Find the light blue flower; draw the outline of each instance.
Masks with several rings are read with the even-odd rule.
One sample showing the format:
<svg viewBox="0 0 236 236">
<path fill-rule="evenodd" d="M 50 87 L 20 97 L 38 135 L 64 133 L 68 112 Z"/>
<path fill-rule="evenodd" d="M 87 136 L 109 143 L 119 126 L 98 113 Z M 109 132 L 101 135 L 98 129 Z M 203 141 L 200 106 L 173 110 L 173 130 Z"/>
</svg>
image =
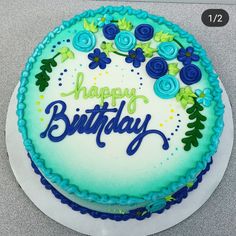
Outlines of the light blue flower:
<svg viewBox="0 0 236 236">
<path fill-rule="evenodd" d="M 87 52 L 91 51 L 95 46 L 96 44 L 96 39 L 94 35 L 94 34 L 87 30 L 82 30 L 84 31 L 80 31 L 74 36 L 73 40 L 73 44 L 74 48 L 78 50 L 78 51 Z"/>
<path fill-rule="evenodd" d="M 135 37 L 131 32 L 127 31 L 122 31 L 118 33 L 115 38 L 115 44 L 116 46 L 119 50 L 124 52 L 128 52 L 133 49 L 136 45 L 136 39 Z"/>
<path fill-rule="evenodd" d="M 198 103 L 204 105 L 202 106 L 209 107 L 211 104 L 211 100 L 212 102 L 213 97 L 211 93 L 211 90 L 208 88 L 203 89 L 205 90 L 201 90 L 199 89 L 195 90 L 195 94 L 199 97 L 196 99 Z"/>
<path fill-rule="evenodd" d="M 98 27 L 102 27 L 107 24 L 111 23 L 112 19 L 113 21 L 113 16 L 109 15 L 110 14 L 105 14 L 105 15 L 97 19 L 97 23 Z"/>
<path fill-rule="evenodd" d="M 158 45 L 158 54 L 162 57 L 167 60 L 171 60 L 176 58 L 178 53 L 178 49 L 175 43 L 171 42 L 164 42 Z"/>
</svg>

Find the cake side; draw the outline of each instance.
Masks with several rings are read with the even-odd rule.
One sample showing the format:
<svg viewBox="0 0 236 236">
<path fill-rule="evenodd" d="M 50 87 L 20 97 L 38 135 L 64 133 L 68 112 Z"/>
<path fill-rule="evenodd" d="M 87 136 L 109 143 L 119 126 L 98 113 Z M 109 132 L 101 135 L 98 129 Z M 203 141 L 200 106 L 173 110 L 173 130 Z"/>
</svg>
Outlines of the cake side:
<svg viewBox="0 0 236 236">
<path fill-rule="evenodd" d="M 147 14 L 146 12 L 125 7 L 108 7 L 101 8 L 96 11 L 88 11 L 63 24 L 48 35 L 42 43 L 38 46 L 30 59 L 22 76 L 18 96 L 18 105 L 19 127 L 24 139 L 24 143 L 34 162 L 47 179 L 59 186 L 67 192 L 75 195 L 82 199 L 89 200 L 104 204 L 131 204 L 160 199 L 172 194 L 182 187 L 195 180 L 197 175 L 204 169 L 217 148 L 219 137 L 223 127 L 223 107 L 218 78 L 205 52 L 192 36 L 175 25 L 159 17 Z M 127 117 L 144 122 L 151 116 L 150 128 L 157 137 L 146 135 L 145 139 L 140 139 L 142 144 L 135 150 L 136 145 L 129 145 L 138 136 L 123 130 L 109 135 L 104 142 L 85 135 L 78 136 L 73 140 L 75 136 L 70 134 L 60 141 L 52 142 L 53 137 L 62 138 L 60 134 L 50 138 L 47 128 L 50 122 L 50 117 L 45 118 L 44 122 L 38 123 L 40 109 L 59 109 L 67 109 L 68 114 L 72 114 L 82 115 L 86 113 L 86 109 L 96 110 L 99 99 L 75 99 L 75 85 L 80 82 L 86 88 L 91 88 L 91 80 L 98 77 L 101 72 L 103 81 L 96 79 L 99 86 L 92 84 L 99 89 L 110 86 L 106 91 L 111 93 L 112 89 L 119 88 L 119 98 L 123 96 L 124 100 L 117 98 L 115 102 L 109 99 L 102 101 L 103 109 L 118 109 L 113 113 L 123 111 L 123 117 Z M 153 26 L 157 42 L 155 46 L 141 49 L 155 55 L 149 57 L 145 56 L 145 63 L 141 57 L 139 61 L 141 69 L 137 70 L 133 62 L 121 61 L 122 55 L 113 52 L 114 48 L 108 47 L 110 39 L 104 43 L 104 32 L 100 29 L 95 33 L 91 23 L 106 14 L 112 15 L 116 22 L 125 18 L 124 27 L 129 27 L 130 22 L 133 27 L 126 35 L 135 35 L 135 29 L 143 23 Z M 199 61 L 189 64 L 197 66 L 201 73 L 201 80 L 189 86 L 187 81 L 183 81 L 180 76 L 189 66 L 184 64 L 184 59 L 178 58 L 168 59 L 169 54 L 160 56 L 164 49 L 159 48 L 159 52 L 151 50 L 161 44 L 161 40 L 170 40 L 179 51 L 182 47 L 185 51 L 190 45 L 194 50 L 194 55 L 199 56 Z M 94 47 L 112 54 L 111 61 L 107 60 L 107 71 L 103 70 L 97 71 L 88 67 L 89 61 L 88 54 L 94 59 L 95 50 L 91 48 L 87 54 L 76 50 L 81 47 L 74 42 L 75 35 L 86 30 L 86 26 L 90 28 L 88 35 L 95 35 L 100 43 Z M 175 74 L 176 80 L 175 89 L 179 87 L 174 97 L 169 98 L 169 90 L 163 97 L 163 93 L 152 78 L 152 71 L 147 70 L 150 60 L 157 57 L 162 58 L 161 62 L 169 67 L 165 75 Z M 39 91 L 35 83 L 35 76 L 39 74 L 39 70 L 42 66 L 42 61 L 46 58 L 52 58 L 52 68 L 55 60 L 57 64 L 50 75 L 50 83 L 48 87 L 43 82 L 39 86 L 45 87 L 46 91 Z M 194 128 L 189 116 L 199 124 L 194 138 L 189 142 L 185 135 L 189 128 Z M 205 108 L 203 102 L 206 106 L 208 102 L 203 99 L 204 89 L 211 89 L 211 104 Z M 136 88 L 137 104 L 133 103 L 125 93 L 131 93 L 132 88 Z M 67 81 L 62 87 L 56 78 L 68 73 Z M 69 46 L 55 50 L 52 45 L 58 45 L 64 41 Z M 32 106 L 32 100 L 41 104 Z M 170 160 L 172 156 L 183 157 L 174 159 Z M 141 42 L 135 44 L 144 48 Z M 196 110 L 199 117 L 193 117 Z M 108 114 L 110 120 L 116 117 Z M 139 183 L 144 183 L 143 188 L 139 187 Z M 122 154 L 117 155 L 118 150 L 122 150 Z M 79 173 L 72 167 L 76 165 Z M 103 143 L 107 144 L 105 148 L 101 147 Z M 49 101 L 56 103 L 49 106 Z M 64 147 L 69 147 L 65 154 Z M 164 124 L 167 116 L 168 124 Z M 80 62 L 86 62 L 86 67 Z M 121 32 L 128 32 L 124 28 Z M 142 82 L 142 89 L 138 88 Z M 79 150 L 76 143 L 80 143 Z M 152 151 L 157 149 L 156 154 Z M 119 77 L 125 76 L 123 80 Z M 128 57 L 128 52 L 124 53 Z M 189 122 L 190 127 L 186 126 Z"/>
</svg>

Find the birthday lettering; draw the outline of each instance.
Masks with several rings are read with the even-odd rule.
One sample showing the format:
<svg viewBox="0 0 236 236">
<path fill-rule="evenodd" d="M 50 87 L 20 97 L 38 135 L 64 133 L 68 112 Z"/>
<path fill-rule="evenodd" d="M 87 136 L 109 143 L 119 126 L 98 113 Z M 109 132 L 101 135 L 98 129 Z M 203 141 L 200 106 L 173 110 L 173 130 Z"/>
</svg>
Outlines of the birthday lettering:
<svg viewBox="0 0 236 236">
<path fill-rule="evenodd" d="M 151 119 L 151 115 L 147 114 L 143 122 L 140 118 L 134 118 L 127 116 L 121 117 L 126 101 L 121 101 L 119 108 L 109 108 L 109 104 L 104 101 L 103 106 L 95 105 L 93 109 L 89 109 L 85 110 L 85 114 L 75 114 L 71 123 L 69 118 L 66 114 L 66 110 L 67 108 L 66 103 L 61 100 L 51 102 L 46 108 L 45 111 L 46 114 L 51 114 L 51 117 L 47 127 L 40 135 L 41 138 L 45 138 L 48 137 L 51 141 L 55 142 L 59 142 L 68 136 L 74 135 L 75 133 L 82 134 L 96 134 L 96 142 L 98 147 L 103 148 L 106 144 L 101 140 L 102 134 L 108 135 L 112 133 L 117 133 L 121 134 L 126 133 L 130 134 L 132 133 L 137 134 L 135 138 L 131 141 L 127 148 L 126 152 L 130 156 L 136 153 L 140 146 L 143 140 L 146 136 L 151 134 L 155 134 L 161 137 L 163 141 L 162 149 L 167 150 L 169 147 L 168 141 L 166 137 L 161 131 L 153 129 L 148 130 L 148 125 Z M 59 128 L 58 122 L 63 122 L 63 126 L 59 126 L 61 127 L 66 127 L 59 132 Z M 109 121 L 109 117 L 113 114 L 113 116 Z"/>
</svg>

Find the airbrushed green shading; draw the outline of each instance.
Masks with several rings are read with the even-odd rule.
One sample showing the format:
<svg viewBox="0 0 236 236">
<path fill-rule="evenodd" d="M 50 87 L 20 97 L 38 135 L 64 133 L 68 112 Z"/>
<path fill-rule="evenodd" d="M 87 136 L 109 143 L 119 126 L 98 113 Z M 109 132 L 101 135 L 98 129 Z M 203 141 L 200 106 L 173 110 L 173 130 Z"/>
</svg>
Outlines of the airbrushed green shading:
<svg viewBox="0 0 236 236">
<path fill-rule="evenodd" d="M 47 35 L 41 44 L 39 44 L 32 56 L 29 60 L 21 77 L 21 84 L 18 93 L 18 105 L 17 109 L 18 121 L 18 125 L 23 138 L 25 147 L 30 154 L 34 162 L 47 179 L 59 186 L 67 192 L 72 193 L 82 199 L 91 200 L 98 203 L 105 204 L 125 204 L 130 205 L 151 200 L 156 197 L 166 197 L 193 180 L 193 179 L 205 166 L 217 149 L 219 138 L 223 128 L 223 116 L 224 108 L 221 98 L 221 91 L 218 80 L 211 63 L 201 46 L 196 42 L 195 38 L 172 23 L 167 21 L 163 18 L 150 15 L 143 11 L 121 6 L 122 7 L 103 7 L 95 11 L 88 11 L 76 16 L 69 21 L 66 21 L 52 32 Z M 155 28 L 155 32 L 160 31 L 171 34 L 175 31 L 175 39 L 180 40 L 183 47 L 187 46 L 191 43 L 200 56 L 201 60 L 197 65 L 201 68 L 203 75 L 208 81 L 201 81 L 206 87 L 210 87 L 215 91 L 214 100 L 211 107 L 203 111 L 207 119 L 204 124 L 207 128 L 202 131 L 203 138 L 199 140 L 199 148 L 192 149 L 188 152 L 189 162 L 185 156 L 184 160 L 176 157 L 170 164 L 167 169 L 151 169 L 147 171 L 141 176 L 137 175 L 133 176 L 124 167 L 122 179 L 117 179 L 120 189 L 110 183 L 111 172 L 107 172 L 95 168 L 93 171 L 89 172 L 81 167 L 80 171 L 73 173 L 62 164 L 70 164 L 60 162 L 60 157 L 62 149 L 63 143 L 52 150 L 49 141 L 42 141 L 36 133 L 33 125 L 35 120 L 38 116 L 35 111 L 29 114 L 34 109 L 27 104 L 32 104 L 31 95 L 36 99 L 35 80 L 34 75 L 36 74 L 33 68 L 39 68 L 42 52 L 48 57 L 50 48 L 58 39 L 61 39 L 75 30 L 79 30 L 83 29 L 82 19 L 86 18 L 91 22 L 96 19 L 97 14 L 100 16 L 108 12 L 113 13 L 115 19 L 126 17 L 127 20 L 139 24 L 143 22 L 151 24 Z M 80 151 L 81 161 L 86 160 L 86 151 Z M 72 154 L 71 158 L 76 158 L 72 150 L 68 150 L 68 156 Z M 142 188 L 140 188 L 140 176 L 142 179 Z M 132 186 L 125 185 L 129 182 L 132 183 Z M 95 152 L 94 156 L 101 159 L 101 156 L 97 157 Z M 65 140 L 70 144 L 70 139 Z M 103 183 L 99 182 L 103 177 Z M 164 181 L 156 181 L 161 178 Z M 125 192 L 127 196 L 121 196 Z"/>
</svg>

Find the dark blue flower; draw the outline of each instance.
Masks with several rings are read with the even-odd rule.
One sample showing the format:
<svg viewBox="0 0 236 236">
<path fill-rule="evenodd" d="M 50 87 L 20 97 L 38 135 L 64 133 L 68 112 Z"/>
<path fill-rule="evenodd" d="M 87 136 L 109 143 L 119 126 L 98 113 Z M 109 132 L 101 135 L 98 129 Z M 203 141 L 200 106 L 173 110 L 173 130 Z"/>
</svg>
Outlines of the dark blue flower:
<svg viewBox="0 0 236 236">
<path fill-rule="evenodd" d="M 146 71 L 148 75 L 152 78 L 157 79 L 165 75 L 168 71 L 168 65 L 166 61 L 163 58 L 159 57 L 152 57 L 154 58 L 150 59 L 146 65 Z"/>
<path fill-rule="evenodd" d="M 112 23 L 105 25 L 104 24 L 103 31 L 104 37 L 109 40 L 114 40 L 116 35 L 120 32 L 119 28 L 114 24 L 110 24 Z"/>
<path fill-rule="evenodd" d="M 101 50 L 97 48 L 95 48 L 93 52 L 88 54 L 88 58 L 92 61 L 89 65 L 90 70 L 91 69 L 94 69 L 99 66 L 100 69 L 104 69 L 106 68 L 106 64 L 107 64 L 111 63 L 111 59 L 107 57 L 107 55 L 103 52 L 99 51 Z"/>
<path fill-rule="evenodd" d="M 193 64 L 188 64 L 190 65 L 185 65 L 180 71 L 180 78 L 184 84 L 189 85 L 195 84 L 196 83 L 200 81 L 202 77 L 202 73 L 200 69 L 200 68 Z"/>
<path fill-rule="evenodd" d="M 133 66 L 136 68 L 140 67 L 141 63 L 145 61 L 145 57 L 143 53 L 143 50 L 140 48 L 138 48 L 134 50 L 130 50 L 128 53 L 127 57 L 125 59 L 126 62 L 129 63 L 133 63 Z"/>
<path fill-rule="evenodd" d="M 185 49 L 183 48 L 179 49 L 177 59 L 185 65 L 187 65 L 191 64 L 192 61 L 199 61 L 200 57 L 196 54 L 194 54 L 194 48 L 192 47 L 188 47 Z"/>
<path fill-rule="evenodd" d="M 154 28 L 151 25 L 147 24 L 141 24 L 137 26 L 135 30 L 135 36 L 138 40 L 142 41 L 146 41 L 150 40 L 153 36 L 154 32 Z"/>
</svg>

